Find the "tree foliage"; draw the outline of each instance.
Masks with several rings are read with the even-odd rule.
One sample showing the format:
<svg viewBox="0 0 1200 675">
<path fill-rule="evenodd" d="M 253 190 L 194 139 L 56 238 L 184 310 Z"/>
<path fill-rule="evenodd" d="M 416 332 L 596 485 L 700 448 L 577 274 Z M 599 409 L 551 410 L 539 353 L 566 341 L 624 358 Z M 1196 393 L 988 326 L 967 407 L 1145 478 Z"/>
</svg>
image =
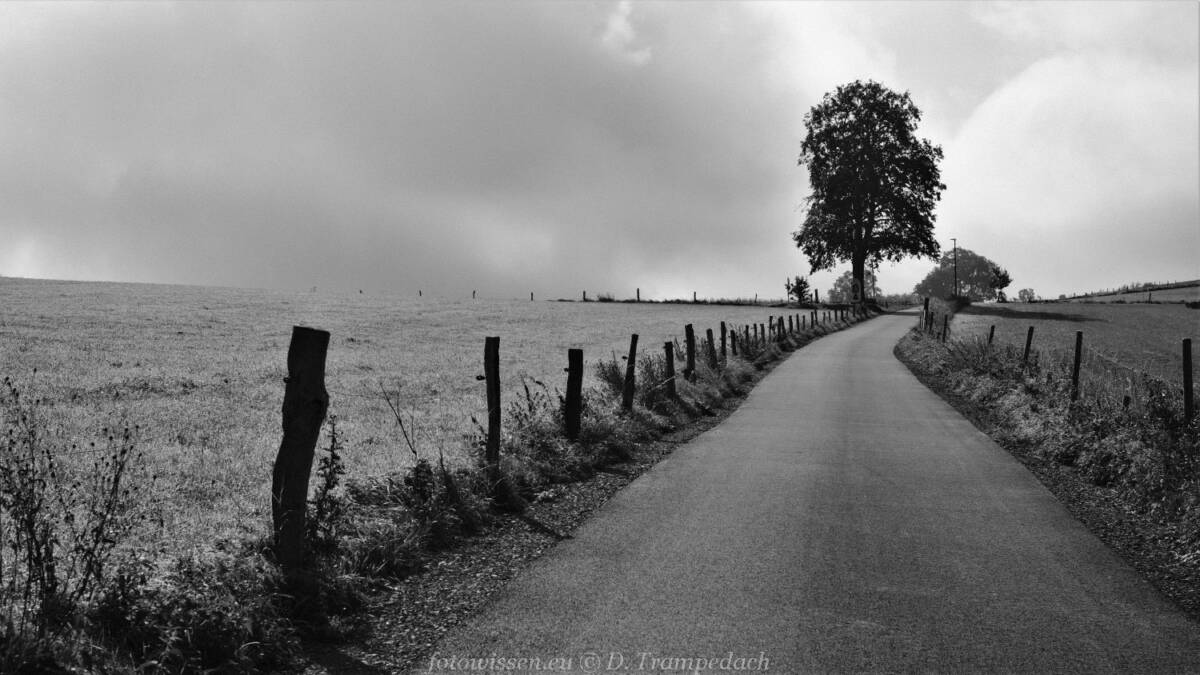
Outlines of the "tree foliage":
<svg viewBox="0 0 1200 675">
<path fill-rule="evenodd" d="M 1036 294 L 1032 288 L 1026 288 L 1018 290 L 1018 297 L 1021 302 L 1026 302 L 1026 303 L 1035 301 L 1037 298 Z"/>
<path fill-rule="evenodd" d="M 941 148 L 914 135 L 921 115 L 908 93 L 899 94 L 875 82 L 855 81 L 827 94 L 803 119 L 808 133 L 802 144 L 799 164 L 807 167 L 812 191 L 806 202 L 806 216 L 801 228 L 791 236 L 809 260 L 813 272 L 831 268 L 840 261 L 850 261 L 852 277 L 863 287 L 867 267 L 883 260 L 898 261 L 908 256 L 937 258 L 941 250 L 933 236 L 934 208 L 946 186 L 940 182 Z"/>
<path fill-rule="evenodd" d="M 871 270 L 867 271 L 862 293 L 856 294 L 854 290 L 854 281 L 852 271 L 847 270 L 835 280 L 833 287 L 828 291 L 828 301 L 834 303 L 845 303 L 861 301 L 868 298 L 877 298 L 882 294 L 877 284 L 875 275 Z"/>
<path fill-rule="evenodd" d="M 958 295 L 969 298 L 973 301 L 997 300 L 1002 290 L 1011 283 L 1008 273 L 991 260 L 970 250 L 961 247 L 956 250 L 958 261 L 957 269 L 958 287 Z M 954 255 L 947 255 L 940 259 L 938 265 L 915 287 L 914 292 L 921 296 L 948 298 L 954 294 Z M 1002 278 L 998 278 L 997 272 L 1002 273 Z"/>
<path fill-rule="evenodd" d="M 793 298 L 798 302 L 805 302 L 811 290 L 810 282 L 803 276 L 797 275 L 793 280 L 785 280 L 785 290 L 789 298 Z"/>
</svg>

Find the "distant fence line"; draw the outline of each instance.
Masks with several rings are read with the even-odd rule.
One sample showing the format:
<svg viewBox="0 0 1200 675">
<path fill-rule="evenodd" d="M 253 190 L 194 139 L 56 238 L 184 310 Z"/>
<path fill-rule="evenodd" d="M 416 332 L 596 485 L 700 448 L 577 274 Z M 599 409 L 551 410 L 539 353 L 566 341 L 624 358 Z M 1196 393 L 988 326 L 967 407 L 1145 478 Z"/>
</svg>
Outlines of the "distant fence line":
<svg viewBox="0 0 1200 675">
<path fill-rule="evenodd" d="M 1183 338 L 1181 345 L 1181 382 L 1183 390 L 1184 414 L 1185 423 L 1191 421 L 1195 415 L 1192 350 L 1192 338 Z M 941 313 L 941 328 L 936 333 L 938 314 L 929 309 L 929 298 L 925 298 L 923 308 L 918 318 L 918 325 L 926 334 L 934 334 L 940 342 L 945 343 L 950 335 L 948 322 L 951 312 Z M 1079 381 L 1084 345 L 1084 331 L 1076 331 L 1070 369 L 1071 374 L 1070 401 L 1077 401 L 1079 396 Z M 1027 330 L 1022 356 L 1022 367 L 1028 364 L 1034 337 L 1035 327 L 1031 324 Z M 989 347 L 993 344 L 996 327 L 993 323 L 989 328 L 986 342 Z M 1123 403 L 1127 408 L 1131 404 L 1130 396 L 1126 395 Z M 1132 369 L 1118 363 L 1116 365 L 1131 371 Z M 1096 354 L 1107 361 L 1113 361 Z"/>
<path fill-rule="evenodd" d="M 282 416 L 283 436 L 272 474 L 272 522 L 277 559 L 286 573 L 301 569 L 307 553 L 306 525 L 309 484 L 317 442 L 331 401 L 325 385 L 325 366 L 330 337 L 328 331 L 295 325 L 289 345 Z M 784 316 L 769 315 L 767 322 L 755 324 L 752 338 L 750 325 L 742 326 L 743 334 L 739 341 L 737 326 L 720 322 L 720 351 L 718 355 L 714 331 L 708 327 L 703 344 L 707 364 L 720 371 L 728 363 L 727 336 L 734 356 L 747 354 L 772 342 L 781 342 L 834 325 L 848 326 L 852 319 L 869 318 L 870 314 L 861 307 L 814 310 L 807 316 L 795 313 Z M 484 453 L 485 473 L 494 486 L 500 483 L 501 399 L 499 351 L 500 337 L 485 337 L 483 362 L 488 414 Z M 563 409 L 563 433 L 568 440 L 576 440 L 580 432 L 582 411 L 583 349 L 568 349 L 567 383 Z M 637 333 L 631 335 L 622 395 L 622 408 L 631 410 L 636 387 Z M 698 347 L 693 324 L 685 325 L 684 379 L 694 380 Z M 677 344 L 673 341 L 665 341 L 666 375 L 665 387 L 669 397 L 678 398 L 675 369 Z"/>
</svg>

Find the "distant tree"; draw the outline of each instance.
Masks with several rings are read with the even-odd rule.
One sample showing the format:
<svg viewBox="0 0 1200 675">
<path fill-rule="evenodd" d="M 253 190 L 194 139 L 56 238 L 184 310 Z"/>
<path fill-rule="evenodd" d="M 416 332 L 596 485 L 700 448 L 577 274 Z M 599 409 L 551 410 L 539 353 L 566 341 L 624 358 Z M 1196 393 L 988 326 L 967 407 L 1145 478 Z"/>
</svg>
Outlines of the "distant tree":
<svg viewBox="0 0 1200 675">
<path fill-rule="evenodd" d="M 844 303 L 849 302 L 854 295 L 853 290 L 853 276 L 851 270 L 847 270 L 835 280 L 833 285 L 827 293 L 827 301 L 831 303 Z"/>
<path fill-rule="evenodd" d="M 1033 289 L 1029 288 L 1018 290 L 1018 297 L 1020 301 L 1026 303 L 1035 301 L 1037 297 Z"/>
<path fill-rule="evenodd" d="M 991 267 L 991 273 L 992 277 L 989 283 L 995 294 L 995 298 L 1000 302 L 1007 302 L 1007 298 L 1003 289 L 1009 286 L 1012 282 L 1010 275 L 1005 269 L 993 264 Z"/>
<path fill-rule="evenodd" d="M 965 248 L 959 247 L 957 251 L 957 273 L 959 294 L 974 301 L 993 300 L 997 299 L 997 280 L 993 270 L 998 267 L 994 262 Z M 954 257 L 946 256 L 939 260 L 938 265 L 915 287 L 914 292 L 921 296 L 948 298 L 954 293 Z M 1004 285 L 1011 283 L 1010 279 Z"/>
<path fill-rule="evenodd" d="M 798 275 L 792 280 L 785 281 L 785 288 L 789 297 L 793 298 L 798 302 L 805 302 L 811 290 L 810 282 L 803 276 Z"/>
<path fill-rule="evenodd" d="M 806 202 L 806 214 L 802 227 L 791 236 L 810 261 L 811 271 L 830 269 L 840 261 L 850 261 L 852 279 L 864 290 L 868 265 L 885 259 L 897 262 L 907 256 L 938 258 L 940 248 L 933 236 L 934 208 L 945 187 L 940 181 L 941 148 L 914 135 L 921 115 L 907 92 L 901 95 L 875 82 L 854 81 L 826 95 L 803 119 L 808 133 L 802 143 L 799 164 L 807 167 L 812 191 Z"/>
</svg>

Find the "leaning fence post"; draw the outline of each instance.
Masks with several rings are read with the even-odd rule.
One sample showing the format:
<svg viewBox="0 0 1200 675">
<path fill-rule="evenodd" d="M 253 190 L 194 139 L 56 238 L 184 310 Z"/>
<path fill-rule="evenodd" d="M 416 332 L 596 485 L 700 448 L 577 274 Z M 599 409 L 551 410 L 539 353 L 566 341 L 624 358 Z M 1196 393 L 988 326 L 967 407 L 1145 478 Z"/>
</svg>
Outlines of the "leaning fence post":
<svg viewBox="0 0 1200 675">
<path fill-rule="evenodd" d="M 272 485 L 272 516 L 276 558 L 283 569 L 289 573 L 302 567 L 306 556 L 306 517 L 309 481 L 315 449 L 328 407 L 328 394 L 324 386 L 325 362 L 330 336 L 329 332 L 300 326 L 294 326 L 287 355 L 287 375 L 282 411 L 283 436 L 273 468 Z"/>
<path fill-rule="evenodd" d="M 1185 338 L 1182 343 L 1183 355 L 1183 374 L 1184 398 L 1185 422 L 1190 422 L 1195 413 L 1193 386 L 1192 357 L 1192 343 L 1191 338 Z"/>
<path fill-rule="evenodd" d="M 675 377 L 675 367 L 674 344 L 671 340 L 664 343 L 666 363 L 665 365 L 666 375 L 666 385 L 668 396 L 673 399 L 678 398 Z"/>
<path fill-rule="evenodd" d="M 583 349 L 568 349 L 568 374 L 564 407 L 564 428 L 567 439 L 573 441 L 577 439 L 580 434 L 582 406 L 582 383 L 584 367 Z"/>
<path fill-rule="evenodd" d="M 1074 358 L 1072 373 L 1072 380 L 1071 401 L 1076 401 L 1078 397 L 1079 381 L 1079 375 L 1081 362 L 1083 335 L 1083 331 L 1076 331 Z"/>
<path fill-rule="evenodd" d="M 685 325 L 686 353 L 686 368 L 684 374 L 685 378 L 689 381 L 694 381 L 695 375 L 695 366 L 696 346 L 694 329 L 692 324 Z"/>
<path fill-rule="evenodd" d="M 485 462 L 488 480 L 494 489 L 498 488 L 500 482 L 499 455 L 501 427 L 501 405 L 499 363 L 499 337 L 485 337 L 484 374 L 488 412 L 488 429 L 485 450 Z"/>
<path fill-rule="evenodd" d="M 993 343 L 995 329 L 995 325 L 991 325 L 989 332 L 987 345 L 991 346 Z"/>
<path fill-rule="evenodd" d="M 638 338 L 638 334 L 632 334 L 631 337 L 623 389 L 622 404 L 622 408 L 628 411 L 632 409 L 635 390 L 636 366 L 636 359 Z"/>
<path fill-rule="evenodd" d="M 720 321 L 720 357 L 723 359 L 727 358 L 727 329 L 725 321 Z"/>
<path fill-rule="evenodd" d="M 1034 326 L 1030 325 L 1028 328 L 1026 341 L 1025 343 L 1022 361 L 1023 366 L 1026 364 L 1029 356 L 1034 332 Z"/>
<path fill-rule="evenodd" d="M 714 370 L 719 366 L 714 339 L 714 334 L 711 328 L 706 329 L 707 347 L 707 354 L 710 365 Z"/>
</svg>

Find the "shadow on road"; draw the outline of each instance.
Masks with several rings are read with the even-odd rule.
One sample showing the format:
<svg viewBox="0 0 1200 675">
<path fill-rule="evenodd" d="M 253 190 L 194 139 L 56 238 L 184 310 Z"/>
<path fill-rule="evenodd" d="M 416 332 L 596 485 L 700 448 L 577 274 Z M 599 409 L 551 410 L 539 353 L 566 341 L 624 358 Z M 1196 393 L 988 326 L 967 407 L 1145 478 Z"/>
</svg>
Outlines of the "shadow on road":
<svg viewBox="0 0 1200 675">
<path fill-rule="evenodd" d="M 1104 321 L 1101 319 L 1077 314 L 1032 310 L 1023 311 L 997 305 L 971 305 L 959 311 L 959 314 L 983 316 L 993 316 L 1018 320 L 1024 318 L 1035 320 L 1043 320 L 1077 322 L 1085 322 Z"/>
</svg>

